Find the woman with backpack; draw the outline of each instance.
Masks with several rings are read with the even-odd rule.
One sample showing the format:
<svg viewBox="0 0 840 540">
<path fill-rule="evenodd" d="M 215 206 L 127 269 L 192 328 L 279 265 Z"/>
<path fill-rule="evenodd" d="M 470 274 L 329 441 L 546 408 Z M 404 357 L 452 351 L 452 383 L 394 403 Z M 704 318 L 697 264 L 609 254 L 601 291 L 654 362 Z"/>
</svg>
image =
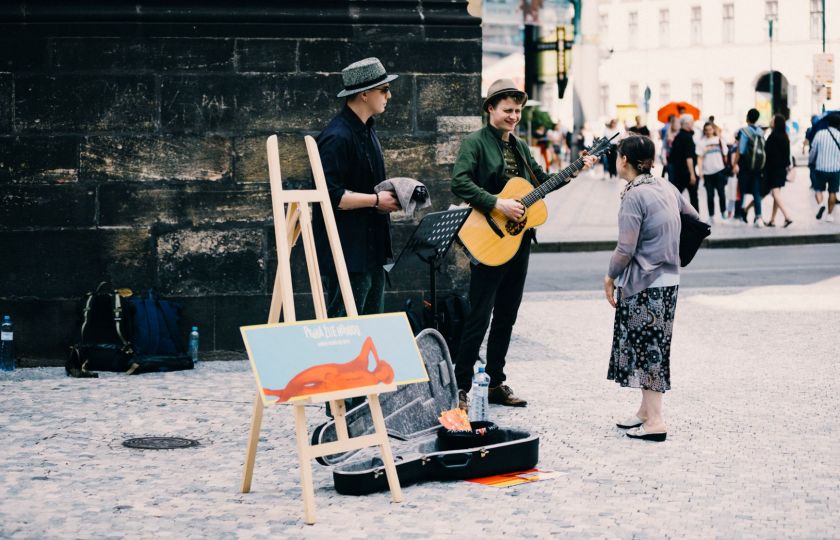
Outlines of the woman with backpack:
<svg viewBox="0 0 840 540">
<path fill-rule="evenodd" d="M 781 210 L 785 220 L 782 227 L 788 227 L 792 222 L 781 200 L 781 189 L 785 184 L 788 170 L 791 164 L 790 143 L 785 127 L 785 120 L 782 115 L 778 114 L 773 117 L 772 130 L 765 144 L 766 159 L 764 170 L 765 179 L 773 199 L 773 207 L 770 220 L 764 224 L 771 227 L 775 226 L 775 218 L 777 211 Z"/>
</svg>

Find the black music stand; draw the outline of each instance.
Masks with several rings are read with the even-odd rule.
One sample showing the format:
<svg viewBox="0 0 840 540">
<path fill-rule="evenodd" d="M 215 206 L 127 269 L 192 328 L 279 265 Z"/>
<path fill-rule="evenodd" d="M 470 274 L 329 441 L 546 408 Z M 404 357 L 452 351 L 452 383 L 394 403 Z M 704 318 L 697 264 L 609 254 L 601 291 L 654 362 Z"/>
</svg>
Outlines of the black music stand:
<svg viewBox="0 0 840 540">
<path fill-rule="evenodd" d="M 455 209 L 430 213 L 423 218 L 393 264 L 384 265 L 384 269 L 390 275 L 396 270 L 404 270 L 416 266 L 423 265 L 428 267 L 430 274 L 430 291 L 432 320 L 435 329 L 437 329 L 438 321 L 436 305 L 437 301 L 436 290 L 436 272 L 439 271 L 440 263 L 448 252 L 457 234 L 463 225 L 472 209 L 468 207 L 460 207 Z"/>
</svg>

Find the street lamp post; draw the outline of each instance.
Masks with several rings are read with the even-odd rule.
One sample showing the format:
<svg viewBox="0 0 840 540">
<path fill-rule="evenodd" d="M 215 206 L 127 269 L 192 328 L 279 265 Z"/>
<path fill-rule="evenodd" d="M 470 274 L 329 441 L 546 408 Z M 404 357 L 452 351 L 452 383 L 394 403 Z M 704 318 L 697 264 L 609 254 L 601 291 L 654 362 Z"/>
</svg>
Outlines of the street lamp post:
<svg viewBox="0 0 840 540">
<path fill-rule="evenodd" d="M 770 106 L 770 116 L 771 122 L 774 114 L 774 100 L 775 102 L 774 87 L 773 56 L 773 26 L 778 17 L 777 6 L 776 2 L 768 2 L 766 5 L 766 10 L 765 17 L 768 22 L 768 35 L 770 43 L 770 70 L 769 74 Z"/>
<path fill-rule="evenodd" d="M 770 77 L 769 81 L 770 101 L 770 113 L 771 121 L 774 113 L 774 84 L 773 61 L 773 19 L 768 19 L 769 28 L 770 50 Z"/>
<path fill-rule="evenodd" d="M 825 0 L 822 0 L 822 14 L 821 12 L 822 18 L 821 24 L 822 40 L 822 51 L 824 54 L 826 50 L 826 46 L 825 37 L 826 35 L 825 30 L 825 14 L 826 4 Z M 822 111 L 820 112 L 825 113 L 825 103 L 823 100 L 821 107 Z"/>
</svg>

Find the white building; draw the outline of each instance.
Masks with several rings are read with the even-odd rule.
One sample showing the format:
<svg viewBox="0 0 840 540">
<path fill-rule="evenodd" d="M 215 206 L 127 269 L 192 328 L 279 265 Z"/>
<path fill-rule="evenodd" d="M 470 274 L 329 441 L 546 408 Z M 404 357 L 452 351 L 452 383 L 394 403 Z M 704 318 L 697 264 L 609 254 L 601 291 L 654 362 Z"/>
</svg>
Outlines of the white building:
<svg viewBox="0 0 840 540">
<path fill-rule="evenodd" d="M 813 84 L 814 54 L 822 52 L 823 0 L 598 0 L 598 45 L 600 52 L 598 76 L 598 123 L 616 116 L 619 105 L 636 103 L 643 112 L 645 87 L 651 88 L 648 123 L 652 128 L 660 125 L 656 120 L 656 110 L 669 101 L 687 101 L 700 108 L 702 119 L 714 114 L 717 123 L 731 130 L 742 124 L 747 110 L 755 106 L 766 116 L 769 112 L 769 71 L 778 72 L 774 80 L 775 112 L 785 113 L 802 130 L 809 125 L 811 115 L 820 112 L 822 102 L 817 87 Z M 840 0 L 825 0 L 826 50 L 840 60 Z M 840 96 L 835 84 L 832 99 L 824 102 L 827 110 L 840 108 Z M 769 19 L 774 19 L 772 44 L 768 37 Z"/>
</svg>

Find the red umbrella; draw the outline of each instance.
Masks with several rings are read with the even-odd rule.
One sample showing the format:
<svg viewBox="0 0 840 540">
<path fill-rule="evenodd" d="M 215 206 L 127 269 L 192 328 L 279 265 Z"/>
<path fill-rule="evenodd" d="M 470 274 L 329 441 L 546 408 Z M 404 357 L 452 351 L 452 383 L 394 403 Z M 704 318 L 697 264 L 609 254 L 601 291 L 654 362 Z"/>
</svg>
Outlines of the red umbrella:
<svg viewBox="0 0 840 540">
<path fill-rule="evenodd" d="M 688 113 L 692 115 L 695 120 L 700 119 L 700 111 L 697 107 L 686 102 L 670 102 L 658 110 L 657 115 L 658 121 L 666 123 L 671 115 L 678 117 L 682 114 Z"/>
</svg>

